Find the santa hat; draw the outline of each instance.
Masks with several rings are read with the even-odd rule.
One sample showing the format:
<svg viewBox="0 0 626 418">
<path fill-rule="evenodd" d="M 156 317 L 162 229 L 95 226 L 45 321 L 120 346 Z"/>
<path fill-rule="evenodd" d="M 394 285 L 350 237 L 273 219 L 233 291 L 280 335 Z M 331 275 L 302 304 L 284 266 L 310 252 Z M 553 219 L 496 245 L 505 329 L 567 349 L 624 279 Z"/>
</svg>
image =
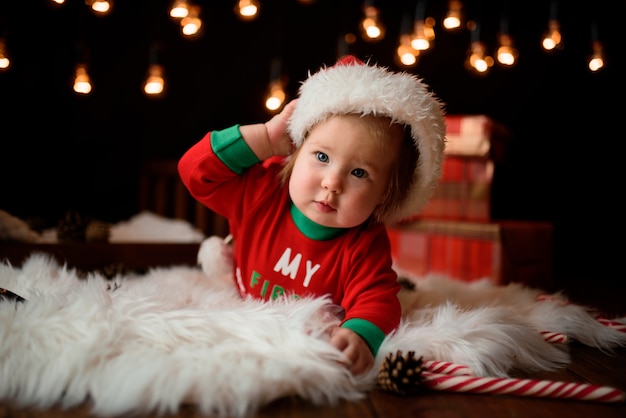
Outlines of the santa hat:
<svg viewBox="0 0 626 418">
<path fill-rule="evenodd" d="M 439 180 L 444 156 L 445 134 L 445 123 L 443 105 L 416 76 L 406 73 L 393 72 L 381 66 L 366 64 L 353 56 L 347 56 L 331 67 L 324 67 L 306 79 L 300 87 L 298 103 L 289 121 L 288 130 L 296 146 L 300 146 L 313 127 L 333 115 L 355 113 L 359 114 L 391 117 L 393 122 L 410 126 L 412 138 L 420 154 L 414 174 L 414 184 L 403 202 L 385 221 L 395 222 L 417 214 L 429 200 Z"/>
</svg>

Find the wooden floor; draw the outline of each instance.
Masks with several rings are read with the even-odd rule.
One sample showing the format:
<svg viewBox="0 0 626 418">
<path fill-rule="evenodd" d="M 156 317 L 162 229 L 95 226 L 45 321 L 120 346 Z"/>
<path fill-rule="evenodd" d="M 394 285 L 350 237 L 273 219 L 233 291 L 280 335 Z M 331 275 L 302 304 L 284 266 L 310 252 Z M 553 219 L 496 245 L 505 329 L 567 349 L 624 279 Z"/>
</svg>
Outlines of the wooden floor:
<svg viewBox="0 0 626 418">
<path fill-rule="evenodd" d="M 405 397 L 379 391 L 372 391 L 367 398 L 357 402 L 346 402 L 333 406 L 315 406 L 298 399 L 288 398 L 279 400 L 265 407 L 256 414 L 254 418 L 322 418 L 377 418 L 432 417 L 441 418 L 464 417 L 470 418 L 499 417 L 552 417 L 556 418 L 579 417 L 626 418 L 626 403 L 605 403 L 589 401 L 548 399 L 544 398 L 501 395 L 453 393 L 425 389 L 421 393 L 409 397 Z M 609 386 L 626 391 L 626 348 L 622 348 L 611 354 L 577 344 L 571 344 L 572 365 L 560 371 L 533 375 L 519 375 L 515 377 L 521 377 L 596 384 Z M 54 408 L 43 411 L 31 408 L 21 408 L 7 404 L 0 405 L 0 417 L 13 418 L 39 418 L 43 417 L 66 418 L 89 418 L 89 406 L 65 410 Z M 163 416 L 169 418 L 179 418 L 206 417 L 192 406 L 187 405 L 180 408 L 179 414 Z"/>
</svg>

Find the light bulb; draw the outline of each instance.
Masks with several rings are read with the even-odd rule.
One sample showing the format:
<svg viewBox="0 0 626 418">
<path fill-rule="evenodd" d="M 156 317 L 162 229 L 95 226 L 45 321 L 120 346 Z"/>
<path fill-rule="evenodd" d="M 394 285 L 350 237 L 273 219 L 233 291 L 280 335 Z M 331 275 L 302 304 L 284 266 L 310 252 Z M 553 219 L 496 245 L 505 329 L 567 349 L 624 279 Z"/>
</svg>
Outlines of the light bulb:
<svg viewBox="0 0 626 418">
<path fill-rule="evenodd" d="M 417 62 L 417 56 L 419 55 L 419 51 L 412 47 L 411 35 L 407 34 L 400 35 L 400 42 L 396 52 L 397 59 L 402 66 L 409 67 L 414 66 Z"/>
<path fill-rule="evenodd" d="M 6 50 L 6 45 L 4 39 L 0 39 L 0 71 L 2 71 L 7 70 L 10 66 L 11 63 Z"/>
<path fill-rule="evenodd" d="M 422 19 L 415 22 L 413 36 L 411 40 L 411 45 L 413 49 L 420 51 L 426 50 L 430 47 L 430 43 L 426 36 L 425 31 L 425 23 Z"/>
<path fill-rule="evenodd" d="M 602 44 L 598 41 L 593 41 L 593 53 L 588 62 L 588 68 L 593 72 L 598 71 L 604 67 L 604 61 Z"/>
<path fill-rule="evenodd" d="M 265 105 L 267 109 L 271 111 L 275 111 L 279 109 L 283 104 L 286 98 L 286 94 L 285 93 L 281 82 L 279 80 L 271 82 L 269 88 L 269 92 L 266 98 Z"/>
<path fill-rule="evenodd" d="M 86 64 L 81 63 L 76 66 L 74 82 L 73 86 L 73 90 L 77 93 L 86 95 L 90 93 L 92 89 L 90 78 L 87 72 Z"/>
<path fill-rule="evenodd" d="M 95 13 L 99 15 L 106 15 L 111 12 L 112 6 L 112 0 L 86 0 L 85 3 L 90 6 Z"/>
<path fill-rule="evenodd" d="M 147 95 L 152 96 L 159 95 L 163 93 L 164 89 L 163 66 L 157 64 L 153 64 L 149 67 L 148 76 L 144 85 L 144 91 Z"/>
<path fill-rule="evenodd" d="M 472 41 L 468 55 L 467 66 L 468 64 L 469 68 L 480 74 L 486 74 L 491 66 L 493 65 L 493 58 L 485 54 L 486 50 L 484 44 L 478 41 Z"/>
<path fill-rule="evenodd" d="M 189 13 L 189 6 L 187 0 L 175 0 L 173 3 L 169 13 L 171 17 L 179 19 L 185 18 Z"/>
<path fill-rule="evenodd" d="M 254 0 L 239 0 L 237 5 L 235 9 L 235 12 L 237 16 L 244 20 L 250 20 L 254 19 L 258 15 L 260 6 L 258 1 Z"/>
<path fill-rule="evenodd" d="M 361 29 L 365 40 L 373 41 L 377 41 L 383 39 L 385 34 L 385 29 L 384 25 L 380 22 L 378 9 L 373 6 L 366 6 L 364 9 L 365 16 L 361 24 Z"/>
<path fill-rule="evenodd" d="M 449 1 L 449 6 L 448 11 L 443 21 L 443 25 L 445 29 L 450 30 L 458 29 L 461 25 L 462 19 L 461 11 L 462 5 L 460 1 L 456 0 Z"/>
<path fill-rule="evenodd" d="M 194 5 L 190 7 L 188 16 L 181 20 L 181 27 L 182 33 L 186 36 L 192 36 L 198 33 L 202 25 L 202 21 L 199 17 L 200 11 L 200 6 Z"/>
<path fill-rule="evenodd" d="M 561 34 L 559 30 L 559 24 L 557 20 L 553 19 L 549 21 L 548 30 L 545 34 L 542 43 L 543 48 L 548 51 L 555 48 L 561 44 Z"/>
<path fill-rule="evenodd" d="M 511 37 L 507 34 L 499 34 L 499 47 L 496 56 L 499 63 L 507 66 L 511 66 L 515 64 L 517 57 L 517 51 L 512 45 L 512 41 Z"/>
</svg>

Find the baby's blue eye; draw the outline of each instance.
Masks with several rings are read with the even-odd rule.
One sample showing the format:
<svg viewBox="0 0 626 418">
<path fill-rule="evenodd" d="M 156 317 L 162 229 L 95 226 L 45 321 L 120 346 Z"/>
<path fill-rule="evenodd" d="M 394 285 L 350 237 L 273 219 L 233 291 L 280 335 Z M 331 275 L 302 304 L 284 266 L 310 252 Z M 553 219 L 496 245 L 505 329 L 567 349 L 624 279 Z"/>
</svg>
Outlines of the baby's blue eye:
<svg viewBox="0 0 626 418">
<path fill-rule="evenodd" d="M 359 169 L 356 169 L 352 170 L 352 174 L 356 177 L 361 178 L 365 176 L 366 174 L 365 170 L 361 169 L 357 168 Z"/>
<path fill-rule="evenodd" d="M 322 152 L 317 152 L 316 155 L 317 159 L 322 162 L 328 162 L 329 159 L 328 155 Z"/>
</svg>

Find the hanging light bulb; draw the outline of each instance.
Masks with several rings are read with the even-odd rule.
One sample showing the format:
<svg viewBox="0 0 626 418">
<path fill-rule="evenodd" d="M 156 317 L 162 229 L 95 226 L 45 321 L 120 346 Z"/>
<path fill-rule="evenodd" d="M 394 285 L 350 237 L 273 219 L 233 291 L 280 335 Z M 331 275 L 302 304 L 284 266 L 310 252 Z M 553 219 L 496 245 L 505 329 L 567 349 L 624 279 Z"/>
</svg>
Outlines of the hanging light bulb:
<svg viewBox="0 0 626 418">
<path fill-rule="evenodd" d="M 51 0 L 52 2 L 57 4 L 60 5 L 64 4 L 65 2 L 65 0 Z"/>
<path fill-rule="evenodd" d="M 251 20 L 255 19 L 258 15 L 260 6 L 259 2 L 256 0 L 239 0 L 235 8 L 235 12 L 237 16 L 243 20 Z"/>
<path fill-rule="evenodd" d="M 367 0 L 364 5 L 364 18 L 361 23 L 361 29 L 363 38 L 368 41 L 378 41 L 384 38 L 385 34 L 385 28 L 380 19 L 378 8 L 374 7 L 372 0 Z"/>
<path fill-rule="evenodd" d="M 7 52 L 5 39 L 1 38 L 0 39 L 0 71 L 4 71 L 8 69 L 10 67 L 11 63 Z"/>
<path fill-rule="evenodd" d="M 434 38 L 434 32 L 431 27 L 431 36 L 427 35 L 428 30 L 425 18 L 425 1 L 418 1 L 416 5 L 415 15 L 413 27 L 413 32 L 411 36 L 411 44 L 412 48 L 418 51 L 424 51 L 430 48 L 430 40 Z"/>
<path fill-rule="evenodd" d="M 542 45 L 545 50 L 548 51 L 552 50 L 560 46 L 562 41 L 561 36 L 559 23 L 557 19 L 557 0 L 552 0 L 550 7 L 550 16 L 548 24 L 548 28 L 543 37 L 542 41 Z"/>
<path fill-rule="evenodd" d="M 282 75 L 282 60 L 279 58 L 274 58 L 271 63 L 270 72 L 270 81 L 264 107 L 273 113 L 282 107 L 286 99 L 286 95 L 284 88 L 285 81 Z"/>
<path fill-rule="evenodd" d="M 513 46 L 512 40 L 510 35 L 501 33 L 498 37 L 499 41 L 499 46 L 496 53 L 497 61 L 501 64 L 507 66 L 511 66 L 515 64 L 517 57 L 517 50 Z"/>
<path fill-rule="evenodd" d="M 448 11 L 443 21 L 443 25 L 446 30 L 453 30 L 457 29 L 461 26 L 462 20 L 462 12 L 461 14 L 462 5 L 461 1 L 457 0 L 450 0 L 448 6 Z"/>
<path fill-rule="evenodd" d="M 144 93 L 150 97 L 160 97 L 164 92 L 165 88 L 164 71 L 164 67 L 159 64 L 159 52 L 160 46 L 158 42 L 153 42 L 150 47 L 149 52 L 149 63 L 147 76 L 143 86 Z"/>
<path fill-rule="evenodd" d="M 285 101 L 286 97 L 282 82 L 279 80 L 275 80 L 270 83 L 268 90 L 268 95 L 266 96 L 265 105 L 267 109 L 273 112 L 281 108 Z"/>
<path fill-rule="evenodd" d="M 414 48 L 412 45 L 413 34 L 411 32 L 411 17 L 405 14 L 402 19 L 400 29 L 399 43 L 396 52 L 395 59 L 398 64 L 405 67 L 411 67 L 417 64 L 417 56 L 419 55 L 420 51 Z"/>
<path fill-rule="evenodd" d="M 591 28 L 592 54 L 588 61 L 588 67 L 592 72 L 596 72 L 604 67 L 604 57 L 603 46 L 599 39 L 597 25 L 593 20 Z"/>
<path fill-rule="evenodd" d="M 146 95 L 151 96 L 157 96 L 161 95 L 164 91 L 165 85 L 164 76 L 163 78 L 164 71 L 162 66 L 158 64 L 150 64 L 148 71 L 148 75 L 144 84 L 144 91 Z"/>
<path fill-rule="evenodd" d="M 87 72 L 87 65 L 84 63 L 78 63 L 75 69 L 75 76 L 73 86 L 73 90 L 77 93 L 84 95 L 86 95 L 90 93 L 92 89 L 90 78 Z"/>
<path fill-rule="evenodd" d="M 177 19 L 181 19 L 187 17 L 189 13 L 189 5 L 187 0 L 174 0 L 170 9 L 169 13 L 170 17 Z"/>
<path fill-rule="evenodd" d="M 397 58 L 400 64 L 406 67 L 411 67 L 417 64 L 417 58 L 420 52 L 412 47 L 412 40 L 411 35 L 407 34 L 400 35 L 400 40 L 399 45 L 396 51 L 397 53 Z"/>
<path fill-rule="evenodd" d="M 199 17 L 200 11 L 200 7 L 197 5 L 192 5 L 189 9 L 189 13 L 186 17 L 181 20 L 181 30 L 184 36 L 192 36 L 196 35 L 199 31 L 202 25 L 202 21 Z"/>
<path fill-rule="evenodd" d="M 471 70 L 479 74 L 486 74 L 494 63 L 493 58 L 487 55 L 484 43 L 480 41 L 480 27 L 479 23 L 473 22 L 472 25 L 471 40 L 470 47 L 468 51 L 468 57 L 465 65 Z"/>
<path fill-rule="evenodd" d="M 425 24 L 424 20 L 417 20 L 415 24 L 413 35 L 411 38 L 411 45 L 415 50 L 422 51 L 429 49 L 430 43 L 426 36 L 424 29 L 425 28 Z"/>
<path fill-rule="evenodd" d="M 594 41 L 592 45 L 593 49 L 593 53 L 588 62 L 588 67 L 592 72 L 596 72 L 604 67 L 604 57 L 602 44 L 598 41 Z"/>
<path fill-rule="evenodd" d="M 475 41 L 471 43 L 469 52 L 468 63 L 471 68 L 477 72 L 481 74 L 486 73 L 493 64 L 493 59 L 486 54 L 486 50 L 485 45 L 479 41 Z"/>
<path fill-rule="evenodd" d="M 86 0 L 85 3 L 98 15 L 106 15 L 110 13 L 113 6 L 112 0 Z"/>
<path fill-rule="evenodd" d="M 508 16 L 505 15 L 500 18 L 500 30 L 498 36 L 498 48 L 496 52 L 496 59 L 501 64 L 508 67 L 513 66 L 516 62 L 518 54 L 517 50 L 514 47 L 512 38 L 509 34 L 509 23 Z"/>
<path fill-rule="evenodd" d="M 559 26 L 559 22 L 556 20 L 550 20 L 549 22 L 548 29 L 543 38 L 542 45 L 544 49 L 549 51 L 554 49 L 561 44 L 561 35 Z"/>
</svg>

